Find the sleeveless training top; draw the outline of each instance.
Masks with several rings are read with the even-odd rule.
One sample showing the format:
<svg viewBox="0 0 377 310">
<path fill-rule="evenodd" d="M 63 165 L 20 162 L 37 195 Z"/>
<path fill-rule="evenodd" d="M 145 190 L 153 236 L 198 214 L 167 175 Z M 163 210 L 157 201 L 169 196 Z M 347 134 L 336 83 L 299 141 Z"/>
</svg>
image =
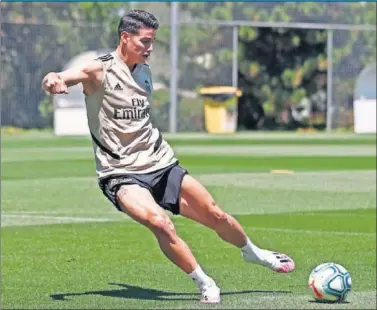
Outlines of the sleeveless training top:
<svg viewBox="0 0 377 310">
<path fill-rule="evenodd" d="M 95 157 L 97 177 L 102 178 L 108 175 L 130 173 L 146 173 L 161 169 L 170 165 L 177 161 L 173 151 L 157 128 L 153 127 L 150 117 L 150 98 L 152 91 L 152 85 L 151 72 L 149 66 L 145 64 L 137 64 L 132 72 L 114 51 L 97 59 L 103 63 L 103 79 L 101 87 L 93 94 L 85 97 L 88 123 L 92 138 Z"/>
</svg>

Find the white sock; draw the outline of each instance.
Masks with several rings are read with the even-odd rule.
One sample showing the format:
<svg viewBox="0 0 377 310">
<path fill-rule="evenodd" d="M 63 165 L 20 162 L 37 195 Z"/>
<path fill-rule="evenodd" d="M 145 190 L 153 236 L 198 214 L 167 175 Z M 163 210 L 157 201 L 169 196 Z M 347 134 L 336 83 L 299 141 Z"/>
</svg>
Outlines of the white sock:
<svg viewBox="0 0 377 310">
<path fill-rule="evenodd" d="M 201 268 L 199 265 L 198 265 L 195 270 L 191 273 L 188 274 L 188 275 L 197 285 L 200 289 L 203 285 L 207 284 L 213 280 L 208 276 L 205 273 Z"/>
<path fill-rule="evenodd" d="M 254 244 L 252 242 L 249 238 L 247 238 L 247 242 L 245 246 L 241 248 L 241 250 L 244 256 L 247 260 L 256 261 L 256 262 L 260 261 L 261 253 L 261 249 Z"/>
</svg>

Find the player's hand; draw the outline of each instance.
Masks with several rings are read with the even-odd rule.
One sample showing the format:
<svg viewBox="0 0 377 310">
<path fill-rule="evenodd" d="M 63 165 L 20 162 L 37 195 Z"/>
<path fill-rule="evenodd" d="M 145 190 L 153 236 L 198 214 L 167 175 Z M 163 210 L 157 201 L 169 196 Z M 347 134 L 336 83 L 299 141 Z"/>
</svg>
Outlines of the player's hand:
<svg viewBox="0 0 377 310">
<path fill-rule="evenodd" d="M 65 82 L 61 79 L 57 73 L 52 72 L 47 74 L 43 80 L 42 85 L 45 90 L 53 94 L 68 94 L 68 88 Z"/>
</svg>

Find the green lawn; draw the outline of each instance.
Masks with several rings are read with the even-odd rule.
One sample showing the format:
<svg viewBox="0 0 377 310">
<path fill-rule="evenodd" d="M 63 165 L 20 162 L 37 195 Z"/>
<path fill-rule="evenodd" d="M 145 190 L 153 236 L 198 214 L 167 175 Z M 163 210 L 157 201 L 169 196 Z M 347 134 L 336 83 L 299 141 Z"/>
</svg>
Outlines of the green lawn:
<svg viewBox="0 0 377 310">
<path fill-rule="evenodd" d="M 221 207 L 238 219 L 252 240 L 260 246 L 288 253 L 296 260 L 297 270 L 290 274 L 276 274 L 263 267 L 244 263 L 237 249 L 219 239 L 212 231 L 182 217 L 172 217 L 179 235 L 189 244 L 204 270 L 216 279 L 223 292 L 222 304 L 214 306 L 201 306 L 196 286 L 161 253 L 154 238 L 146 228 L 140 226 L 116 210 L 101 193 L 96 183 L 91 143 L 88 138 L 56 138 L 45 132 L 37 135 L 2 137 L 1 234 L 2 309 L 125 309 L 176 308 L 303 309 L 372 309 L 376 307 L 376 157 L 372 150 L 377 146 L 375 136 L 313 136 L 265 135 L 239 135 L 234 138 L 205 136 L 167 135 L 176 150 L 182 164 L 209 189 Z M 316 265 L 330 261 L 340 263 L 350 271 L 354 284 L 347 303 L 336 305 L 314 303 L 306 286 L 309 274 Z M 293 174 L 272 174 L 274 169 L 290 169 Z M 323 149 L 321 155 L 311 155 L 317 146 Z M 348 148 L 342 156 L 335 147 Z M 197 152 L 187 153 L 188 147 L 197 148 Z M 244 152 L 238 155 L 236 147 L 240 147 Z M 267 155 L 260 155 L 260 146 Z M 218 147 L 223 147 L 222 153 L 218 154 Z"/>
</svg>

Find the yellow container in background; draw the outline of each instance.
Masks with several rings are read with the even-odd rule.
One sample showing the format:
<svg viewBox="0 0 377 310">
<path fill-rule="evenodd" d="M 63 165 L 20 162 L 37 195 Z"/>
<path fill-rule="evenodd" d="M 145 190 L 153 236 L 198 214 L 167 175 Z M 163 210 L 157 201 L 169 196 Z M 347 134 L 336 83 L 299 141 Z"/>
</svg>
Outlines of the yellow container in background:
<svg viewBox="0 0 377 310">
<path fill-rule="evenodd" d="M 237 128 L 238 106 L 238 98 L 243 94 L 240 90 L 234 87 L 226 86 L 213 86 L 209 87 L 204 87 L 199 90 L 199 94 L 204 98 L 204 114 L 206 131 L 210 133 L 232 133 L 236 132 Z"/>
</svg>

